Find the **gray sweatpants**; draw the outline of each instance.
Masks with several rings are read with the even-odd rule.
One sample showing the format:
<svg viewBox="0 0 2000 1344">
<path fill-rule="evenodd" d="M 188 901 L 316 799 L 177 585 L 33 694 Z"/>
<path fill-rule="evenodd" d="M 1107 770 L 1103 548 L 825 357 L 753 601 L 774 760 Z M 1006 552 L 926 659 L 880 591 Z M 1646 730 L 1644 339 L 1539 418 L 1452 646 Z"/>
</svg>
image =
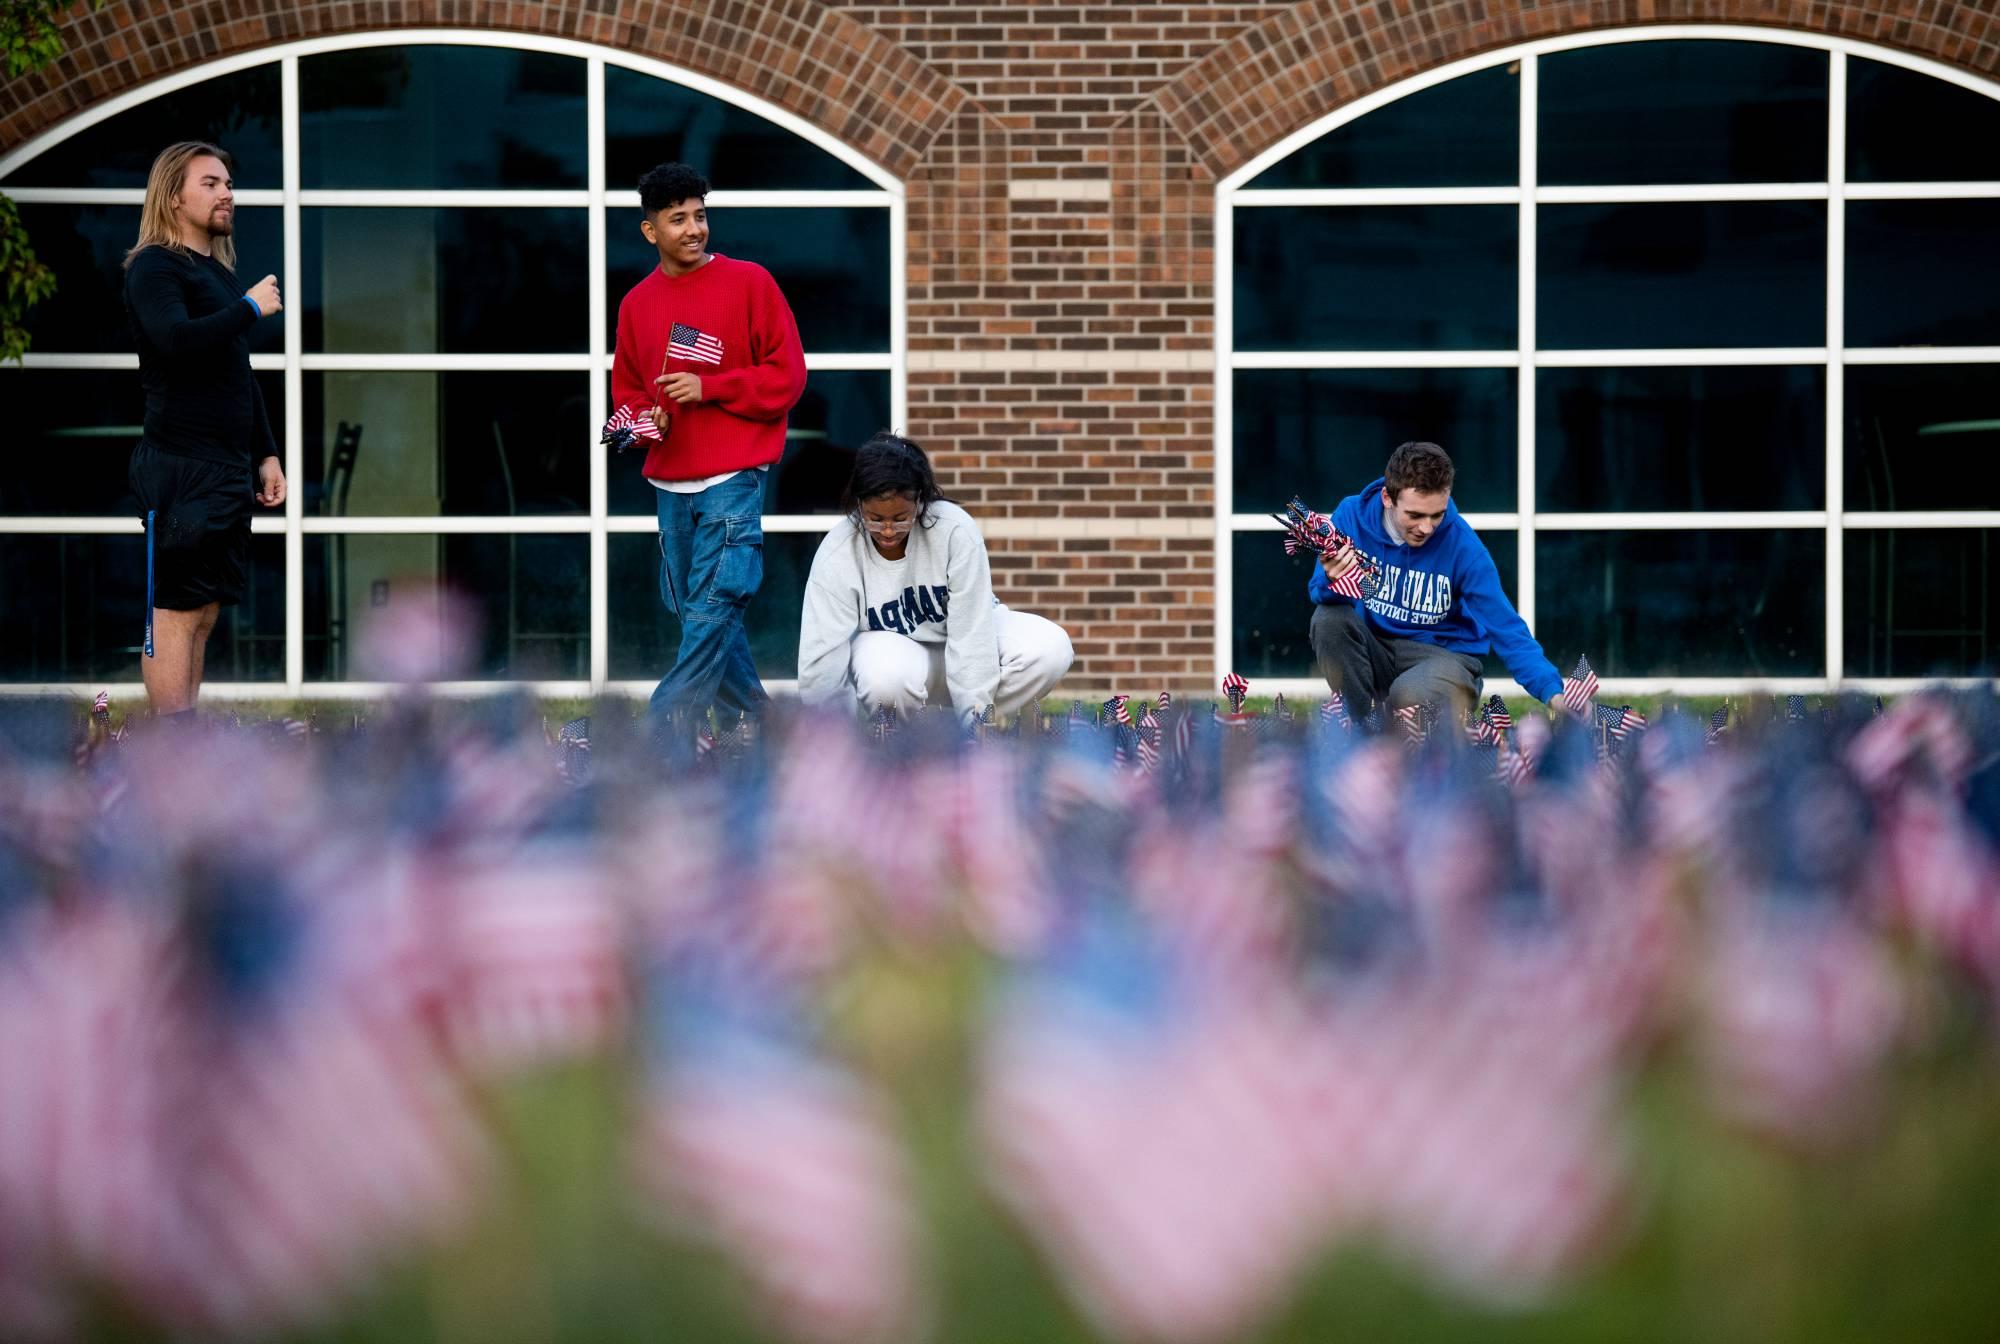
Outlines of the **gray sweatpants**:
<svg viewBox="0 0 2000 1344">
<path fill-rule="evenodd" d="M 1483 660 L 1413 638 L 1381 635 L 1370 627 L 1359 604 L 1341 602 L 1316 606 L 1311 622 L 1310 635 L 1318 669 L 1332 690 L 1340 693 L 1357 719 L 1382 700 L 1390 711 L 1407 705 L 1436 703 L 1461 723 L 1478 701 L 1483 682 Z"/>
</svg>

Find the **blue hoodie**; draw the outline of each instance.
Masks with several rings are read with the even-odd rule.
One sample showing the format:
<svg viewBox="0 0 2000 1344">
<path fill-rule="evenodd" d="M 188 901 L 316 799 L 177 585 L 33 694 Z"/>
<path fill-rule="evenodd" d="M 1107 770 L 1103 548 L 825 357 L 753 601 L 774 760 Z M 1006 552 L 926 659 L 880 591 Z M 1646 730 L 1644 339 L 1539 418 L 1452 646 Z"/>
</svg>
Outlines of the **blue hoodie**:
<svg viewBox="0 0 2000 1344">
<path fill-rule="evenodd" d="M 1388 535 L 1383 517 L 1382 478 L 1359 493 L 1342 501 L 1332 515 L 1335 527 L 1353 539 L 1359 551 L 1380 563 L 1383 586 L 1379 595 L 1362 603 L 1370 627 L 1380 634 L 1426 641 L 1459 653 L 1480 657 L 1495 649 L 1517 682 L 1530 694 L 1547 704 L 1562 692 L 1562 679 L 1502 589 L 1490 552 L 1449 501 L 1444 519 L 1422 547 L 1412 547 Z M 1322 564 L 1315 562 L 1308 591 L 1315 604 L 1332 604 L 1354 601 L 1332 591 Z"/>
</svg>

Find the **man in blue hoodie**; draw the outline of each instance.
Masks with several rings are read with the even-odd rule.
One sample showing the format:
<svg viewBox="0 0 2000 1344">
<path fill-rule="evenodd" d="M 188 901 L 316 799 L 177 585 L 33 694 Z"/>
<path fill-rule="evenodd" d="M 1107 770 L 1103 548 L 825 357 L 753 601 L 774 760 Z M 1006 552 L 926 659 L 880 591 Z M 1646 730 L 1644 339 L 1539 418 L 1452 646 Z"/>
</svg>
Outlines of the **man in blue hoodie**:
<svg viewBox="0 0 2000 1344">
<path fill-rule="evenodd" d="M 1435 702 L 1463 719 L 1479 699 L 1486 651 L 1494 648 L 1523 689 L 1548 704 L 1560 694 L 1563 680 L 1503 591 L 1490 553 L 1450 500 L 1455 468 L 1442 447 L 1411 441 L 1393 451 L 1382 478 L 1336 506 L 1332 523 L 1354 543 L 1319 559 L 1310 578 L 1309 593 L 1316 606 L 1311 623 L 1311 639 L 1319 671 L 1358 716 L 1385 700 L 1389 710 Z M 1358 600 L 1335 591 L 1334 582 L 1360 570 L 1362 554 L 1375 562 L 1381 583 L 1374 595 Z"/>
</svg>

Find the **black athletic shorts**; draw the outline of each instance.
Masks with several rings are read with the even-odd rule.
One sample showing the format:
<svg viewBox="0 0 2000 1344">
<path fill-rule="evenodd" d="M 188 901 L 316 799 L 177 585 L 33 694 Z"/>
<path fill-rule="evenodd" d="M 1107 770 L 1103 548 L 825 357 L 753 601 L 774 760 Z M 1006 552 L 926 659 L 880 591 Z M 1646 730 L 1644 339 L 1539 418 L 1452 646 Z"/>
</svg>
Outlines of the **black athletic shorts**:
<svg viewBox="0 0 2000 1344">
<path fill-rule="evenodd" d="M 214 602 L 225 606 L 239 604 L 246 594 L 255 485 L 252 469 L 163 452 L 142 440 L 133 451 L 128 474 L 143 523 L 152 510 L 153 607 L 175 610 L 194 610 Z"/>
</svg>

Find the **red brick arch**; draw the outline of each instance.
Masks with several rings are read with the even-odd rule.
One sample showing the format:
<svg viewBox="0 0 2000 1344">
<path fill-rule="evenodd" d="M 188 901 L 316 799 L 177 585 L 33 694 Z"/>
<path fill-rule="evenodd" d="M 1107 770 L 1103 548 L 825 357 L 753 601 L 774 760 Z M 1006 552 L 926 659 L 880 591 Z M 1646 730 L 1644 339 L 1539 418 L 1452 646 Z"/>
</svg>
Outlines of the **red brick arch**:
<svg viewBox="0 0 2000 1344">
<path fill-rule="evenodd" d="M 152 80 L 214 59 L 295 40 L 401 28 L 470 29 L 561 37 L 654 58 L 734 86 L 804 118 L 904 178 L 967 100 L 963 91 L 937 69 L 819 0 L 276 0 L 259 13 L 244 16 L 245 6 L 208 0 L 114 0 L 100 10 L 79 3 L 65 23 L 66 53 L 52 68 L 0 85 L 0 151 L 16 145 L 101 101 Z"/>
<path fill-rule="evenodd" d="M 1161 88 L 1154 97 L 1163 115 L 1217 179 L 1288 135 L 1358 98 L 1443 64 L 1514 44 L 1565 34 L 1660 23 L 1711 23 L 1774 27 L 1852 38 L 1931 58 L 1987 78 L 2000 78 L 2000 0 L 1589 0 L 1311 0 L 1304 0 L 1235 35 Z"/>
</svg>

